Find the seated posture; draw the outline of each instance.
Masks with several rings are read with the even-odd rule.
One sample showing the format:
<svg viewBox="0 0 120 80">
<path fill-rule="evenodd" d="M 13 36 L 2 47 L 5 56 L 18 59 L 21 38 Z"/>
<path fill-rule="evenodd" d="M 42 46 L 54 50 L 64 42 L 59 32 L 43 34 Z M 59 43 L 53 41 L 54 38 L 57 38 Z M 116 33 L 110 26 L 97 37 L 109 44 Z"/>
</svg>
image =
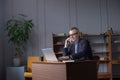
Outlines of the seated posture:
<svg viewBox="0 0 120 80">
<path fill-rule="evenodd" d="M 79 29 L 75 27 L 71 28 L 69 32 L 69 36 L 65 41 L 64 49 L 64 53 L 62 57 L 59 57 L 59 59 L 60 61 L 65 60 L 70 60 L 68 59 L 77 60 L 91 60 L 92 58 L 92 53 L 90 45 L 88 40 L 80 38 L 79 31 Z"/>
</svg>

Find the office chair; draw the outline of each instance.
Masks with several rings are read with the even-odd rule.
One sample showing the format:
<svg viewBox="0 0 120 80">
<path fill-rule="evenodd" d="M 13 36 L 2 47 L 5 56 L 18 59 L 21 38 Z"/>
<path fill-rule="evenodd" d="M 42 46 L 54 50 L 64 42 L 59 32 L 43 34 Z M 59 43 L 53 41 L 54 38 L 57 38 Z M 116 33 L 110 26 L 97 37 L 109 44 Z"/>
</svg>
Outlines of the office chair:
<svg viewBox="0 0 120 80">
<path fill-rule="evenodd" d="M 30 79 L 32 78 L 32 62 L 39 62 L 40 60 L 39 56 L 28 56 L 27 63 L 27 67 L 25 72 L 24 73 L 24 77 Z"/>
<path fill-rule="evenodd" d="M 98 73 L 99 65 L 100 57 L 97 55 L 93 55 L 93 60 L 96 60 L 97 62 L 97 80 L 98 80 Z"/>
</svg>

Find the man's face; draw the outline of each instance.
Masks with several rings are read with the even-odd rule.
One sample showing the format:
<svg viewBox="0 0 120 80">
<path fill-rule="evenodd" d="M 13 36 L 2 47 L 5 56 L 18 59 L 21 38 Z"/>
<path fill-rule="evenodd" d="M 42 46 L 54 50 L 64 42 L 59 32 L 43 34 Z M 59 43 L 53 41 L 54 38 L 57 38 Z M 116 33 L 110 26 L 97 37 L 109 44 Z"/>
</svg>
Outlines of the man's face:
<svg viewBox="0 0 120 80">
<path fill-rule="evenodd" d="M 70 30 L 69 33 L 70 37 L 73 42 L 77 41 L 79 38 L 79 32 L 78 34 L 77 30 L 73 29 L 74 30 Z"/>
</svg>

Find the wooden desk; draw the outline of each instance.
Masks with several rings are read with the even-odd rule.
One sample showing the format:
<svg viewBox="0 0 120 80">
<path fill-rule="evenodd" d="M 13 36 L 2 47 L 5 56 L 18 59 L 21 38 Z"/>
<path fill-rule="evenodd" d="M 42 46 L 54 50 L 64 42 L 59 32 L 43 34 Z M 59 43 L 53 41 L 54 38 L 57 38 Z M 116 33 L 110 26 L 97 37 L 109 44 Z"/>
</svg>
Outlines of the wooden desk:
<svg viewBox="0 0 120 80">
<path fill-rule="evenodd" d="M 32 78 L 34 80 L 97 80 L 97 62 L 95 61 L 81 61 L 79 62 L 65 62 L 67 63 L 59 62 L 36 62 L 32 63 L 32 75 L 33 73 Z"/>
</svg>

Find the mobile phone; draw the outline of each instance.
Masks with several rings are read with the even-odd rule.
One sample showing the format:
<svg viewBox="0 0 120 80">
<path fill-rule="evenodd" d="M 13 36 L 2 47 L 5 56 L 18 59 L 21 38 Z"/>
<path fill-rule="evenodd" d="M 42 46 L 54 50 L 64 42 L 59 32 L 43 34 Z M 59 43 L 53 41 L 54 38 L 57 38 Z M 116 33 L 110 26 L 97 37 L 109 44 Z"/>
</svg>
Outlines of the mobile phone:
<svg viewBox="0 0 120 80">
<path fill-rule="evenodd" d="M 72 44 L 73 41 L 72 40 L 69 36 L 68 39 L 69 44 Z"/>
</svg>

